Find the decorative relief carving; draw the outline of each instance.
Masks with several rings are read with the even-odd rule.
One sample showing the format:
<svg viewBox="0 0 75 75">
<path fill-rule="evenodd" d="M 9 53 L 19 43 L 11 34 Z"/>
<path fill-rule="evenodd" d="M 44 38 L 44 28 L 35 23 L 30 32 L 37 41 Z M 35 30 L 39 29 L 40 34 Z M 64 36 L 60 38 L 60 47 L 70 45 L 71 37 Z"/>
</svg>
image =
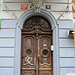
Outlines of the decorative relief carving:
<svg viewBox="0 0 75 75">
<path fill-rule="evenodd" d="M 49 49 L 45 48 L 41 50 L 42 57 L 46 57 L 45 58 L 49 56 Z"/>
<path fill-rule="evenodd" d="M 26 42 L 26 48 L 30 48 L 31 46 L 31 39 L 27 39 Z"/>
<path fill-rule="evenodd" d="M 26 64 L 28 64 L 32 65 L 32 63 L 31 63 L 33 59 L 32 57 L 28 56 L 24 58 L 26 59 L 25 60 Z"/>
<path fill-rule="evenodd" d="M 47 39 L 43 39 L 43 47 L 47 47 Z"/>
<path fill-rule="evenodd" d="M 32 50 L 28 49 L 26 50 L 26 54 L 31 55 L 32 54 Z"/>
<path fill-rule="evenodd" d="M 49 40 L 50 42 L 50 38 L 46 36 L 42 36 L 41 40 L 42 38 L 41 43 L 42 44 L 41 46 L 42 50 L 41 48 L 41 64 L 46 63 L 50 64 L 50 44 Z"/>
<path fill-rule="evenodd" d="M 44 44 L 47 43 L 47 39 L 44 39 L 43 42 Z"/>
</svg>

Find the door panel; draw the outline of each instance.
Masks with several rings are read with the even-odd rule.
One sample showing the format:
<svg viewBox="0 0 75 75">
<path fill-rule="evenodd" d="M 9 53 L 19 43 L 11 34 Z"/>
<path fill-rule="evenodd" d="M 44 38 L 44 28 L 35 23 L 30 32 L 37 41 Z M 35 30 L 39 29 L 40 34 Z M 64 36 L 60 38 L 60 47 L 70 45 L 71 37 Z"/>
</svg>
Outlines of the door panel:
<svg viewBox="0 0 75 75">
<path fill-rule="evenodd" d="M 51 73 L 47 71 L 41 71 L 39 75 L 51 75 Z"/>
<path fill-rule="evenodd" d="M 22 51 L 22 68 L 26 68 L 30 67 L 28 68 L 34 67 L 34 56 L 35 50 L 34 52 L 35 48 L 34 50 L 35 46 L 34 47 L 35 43 L 35 37 L 31 35 L 32 36 L 25 35 L 23 36 L 22 37 L 23 41 L 22 48 L 23 46 Z"/>
<path fill-rule="evenodd" d="M 40 38 L 41 36 L 40 41 L 40 47 L 41 59 L 41 64 L 47 63 L 47 64 L 51 65 L 51 52 L 50 48 L 51 44 L 51 37 L 48 35 L 41 35 Z"/>
<path fill-rule="evenodd" d="M 43 75 L 41 74 L 46 75 L 51 75 L 52 68 L 52 64 L 50 63 L 52 63 L 51 59 L 52 61 L 51 52 L 51 36 L 49 35 L 40 35 L 39 38 L 40 36 L 40 40 L 39 44 L 40 42 L 39 48 L 40 46 L 40 54 L 39 63 L 40 61 L 39 66 L 39 75 Z"/>
<path fill-rule="evenodd" d="M 22 63 L 21 68 L 21 75 L 35 75 L 35 69 L 34 58 L 35 50 L 34 52 L 35 48 L 35 44 L 36 40 L 35 42 L 35 36 L 33 35 L 23 35 L 22 38 L 22 53 L 21 57 L 22 55 L 21 60 L 21 65 Z"/>
<path fill-rule="evenodd" d="M 33 71 L 24 71 L 23 70 L 22 75 L 35 75 L 35 72 Z"/>
<path fill-rule="evenodd" d="M 22 65 L 21 68 L 22 66 L 21 71 L 22 75 L 36 75 L 36 74 L 40 75 L 44 74 L 42 75 L 53 75 L 51 74 L 52 68 L 52 57 L 51 53 L 52 55 L 51 50 L 51 36 L 49 35 L 37 35 L 39 36 L 33 35 L 22 35 L 22 41 L 23 39 L 22 44 L 22 63 L 21 61 Z M 38 55 L 39 53 L 39 57 Z"/>
</svg>

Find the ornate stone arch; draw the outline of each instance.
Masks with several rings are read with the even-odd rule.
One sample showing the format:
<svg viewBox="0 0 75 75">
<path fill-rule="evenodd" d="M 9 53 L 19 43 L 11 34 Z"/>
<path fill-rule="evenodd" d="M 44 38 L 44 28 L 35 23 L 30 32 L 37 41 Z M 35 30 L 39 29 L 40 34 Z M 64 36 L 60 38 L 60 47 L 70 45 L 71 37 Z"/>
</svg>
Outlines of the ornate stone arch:
<svg viewBox="0 0 75 75">
<path fill-rule="evenodd" d="M 58 48 L 58 43 L 59 45 L 58 40 L 58 25 L 56 20 L 52 14 L 45 10 L 41 9 L 40 12 L 41 13 L 35 13 L 34 10 L 31 10 L 27 11 L 24 13 L 22 15 L 18 21 L 17 25 L 16 26 L 16 41 L 15 54 L 15 75 L 20 75 L 21 73 L 20 74 L 21 70 L 20 72 L 21 64 L 21 30 L 23 27 L 24 22 L 29 18 L 33 16 L 42 16 L 48 20 L 50 24 L 53 31 L 53 50 L 54 48 L 53 55 L 53 75 L 59 75 L 59 61 Z"/>
</svg>

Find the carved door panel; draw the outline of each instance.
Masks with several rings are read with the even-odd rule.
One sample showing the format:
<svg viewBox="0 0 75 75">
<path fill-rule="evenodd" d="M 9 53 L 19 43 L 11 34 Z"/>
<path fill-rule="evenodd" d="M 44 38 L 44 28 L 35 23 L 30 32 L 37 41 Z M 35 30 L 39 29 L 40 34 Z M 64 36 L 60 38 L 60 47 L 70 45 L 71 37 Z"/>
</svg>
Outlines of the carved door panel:
<svg viewBox="0 0 75 75">
<path fill-rule="evenodd" d="M 50 35 L 40 35 L 39 38 L 39 46 L 40 50 L 39 48 L 40 52 L 39 63 L 39 75 L 52 75 L 52 57 L 51 46 L 51 42 L 52 40 Z"/>
<path fill-rule="evenodd" d="M 52 59 L 51 55 L 52 57 L 51 53 L 52 55 L 51 50 L 51 36 L 49 35 L 22 35 L 22 55 L 21 60 L 22 58 L 21 63 L 22 63 L 21 70 L 21 75 L 43 75 L 41 74 L 46 75 L 53 75 L 51 74 L 52 70 Z"/>
<path fill-rule="evenodd" d="M 22 51 L 21 64 L 22 64 L 21 67 L 21 71 L 22 75 L 35 75 L 35 59 L 36 55 L 35 57 L 34 55 L 36 51 L 35 48 L 36 46 L 35 41 L 36 43 L 35 39 L 35 35 L 23 35 L 22 38 Z"/>
</svg>

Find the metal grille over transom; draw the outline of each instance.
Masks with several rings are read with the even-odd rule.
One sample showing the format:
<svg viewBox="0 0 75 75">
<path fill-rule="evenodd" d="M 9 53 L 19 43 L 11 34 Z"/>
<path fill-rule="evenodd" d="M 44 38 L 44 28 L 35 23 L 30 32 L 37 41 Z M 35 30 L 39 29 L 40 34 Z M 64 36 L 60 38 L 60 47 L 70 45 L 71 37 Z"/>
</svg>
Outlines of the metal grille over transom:
<svg viewBox="0 0 75 75">
<path fill-rule="evenodd" d="M 23 28 L 28 29 L 32 29 L 35 25 L 39 25 L 41 28 L 46 29 L 50 29 L 50 27 L 47 21 L 41 17 L 34 17 L 30 18 L 25 24 L 25 27 Z"/>
<path fill-rule="evenodd" d="M 52 31 L 50 25 L 47 20 L 43 18 L 38 16 L 36 16 L 29 18 L 24 24 L 24 26 L 22 30 L 22 44 L 21 48 L 22 46 L 21 55 L 21 75 L 53 75 L 53 72 L 52 59 L 53 56 L 51 51 L 52 37 Z"/>
</svg>

